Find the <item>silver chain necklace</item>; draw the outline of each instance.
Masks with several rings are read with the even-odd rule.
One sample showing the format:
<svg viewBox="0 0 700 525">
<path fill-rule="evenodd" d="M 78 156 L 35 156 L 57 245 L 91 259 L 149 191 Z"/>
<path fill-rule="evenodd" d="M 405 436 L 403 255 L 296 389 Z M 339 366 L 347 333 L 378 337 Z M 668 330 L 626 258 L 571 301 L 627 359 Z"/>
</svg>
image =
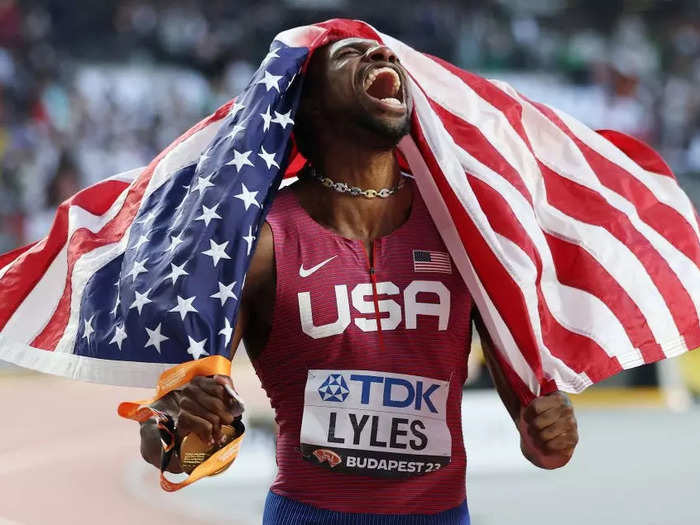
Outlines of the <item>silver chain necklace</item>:
<svg viewBox="0 0 700 525">
<path fill-rule="evenodd" d="M 343 182 L 337 182 L 316 172 L 315 168 L 311 167 L 307 172 L 310 176 L 318 181 L 324 186 L 337 192 L 342 193 L 348 193 L 352 196 L 361 196 L 370 199 L 377 197 L 386 198 L 398 192 L 405 184 L 405 177 L 401 176 L 397 184 L 390 188 L 383 188 L 379 190 L 369 189 L 363 189 L 354 186 L 350 186 Z"/>
</svg>

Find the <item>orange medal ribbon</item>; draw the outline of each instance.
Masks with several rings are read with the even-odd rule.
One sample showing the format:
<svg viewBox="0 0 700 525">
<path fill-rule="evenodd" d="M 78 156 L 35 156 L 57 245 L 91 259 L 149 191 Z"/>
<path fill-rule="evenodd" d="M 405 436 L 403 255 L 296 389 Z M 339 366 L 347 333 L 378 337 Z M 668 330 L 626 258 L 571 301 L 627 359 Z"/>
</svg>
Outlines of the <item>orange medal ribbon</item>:
<svg viewBox="0 0 700 525">
<path fill-rule="evenodd" d="M 196 376 L 230 375 L 231 361 L 224 356 L 214 355 L 199 360 L 182 363 L 171 368 L 162 373 L 156 387 L 156 394 L 153 398 L 139 401 L 121 403 L 118 408 L 118 414 L 122 417 L 140 422 L 144 422 L 152 417 L 159 417 L 161 413 L 149 406 L 170 392 L 188 383 Z M 238 455 L 244 434 L 243 432 L 196 467 L 183 482 L 170 482 L 161 470 L 160 484 L 163 489 L 169 492 L 173 492 L 191 484 L 202 478 L 220 473 L 231 465 Z"/>
</svg>

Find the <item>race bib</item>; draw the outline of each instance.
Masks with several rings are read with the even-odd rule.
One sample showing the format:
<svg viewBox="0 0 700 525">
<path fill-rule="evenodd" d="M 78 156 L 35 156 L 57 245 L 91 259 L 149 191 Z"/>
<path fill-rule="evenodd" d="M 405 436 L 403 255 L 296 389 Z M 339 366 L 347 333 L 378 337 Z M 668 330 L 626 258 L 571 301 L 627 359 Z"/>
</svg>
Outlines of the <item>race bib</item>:
<svg viewBox="0 0 700 525">
<path fill-rule="evenodd" d="M 300 439 L 301 450 L 305 459 L 335 471 L 356 473 L 380 477 L 409 477 L 433 472 L 449 464 L 451 456 L 451 437 L 446 421 L 446 406 L 450 382 L 420 376 L 361 370 L 309 370 L 305 389 L 304 408 Z"/>
</svg>

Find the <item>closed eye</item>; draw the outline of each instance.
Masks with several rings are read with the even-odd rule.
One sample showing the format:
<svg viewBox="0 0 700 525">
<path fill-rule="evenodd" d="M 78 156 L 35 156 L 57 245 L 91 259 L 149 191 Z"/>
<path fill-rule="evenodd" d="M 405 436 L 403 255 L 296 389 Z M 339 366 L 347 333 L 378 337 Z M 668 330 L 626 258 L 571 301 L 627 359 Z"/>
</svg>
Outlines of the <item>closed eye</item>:
<svg viewBox="0 0 700 525">
<path fill-rule="evenodd" d="M 342 49 L 336 53 L 336 58 L 338 59 L 355 54 L 356 55 L 362 53 L 357 49 L 349 46 Z"/>
</svg>

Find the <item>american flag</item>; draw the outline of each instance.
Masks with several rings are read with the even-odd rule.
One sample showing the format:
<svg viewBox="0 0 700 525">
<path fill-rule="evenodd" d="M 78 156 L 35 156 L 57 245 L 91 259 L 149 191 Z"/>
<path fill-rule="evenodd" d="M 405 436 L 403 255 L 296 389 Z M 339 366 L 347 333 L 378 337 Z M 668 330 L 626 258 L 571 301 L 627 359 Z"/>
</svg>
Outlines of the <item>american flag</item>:
<svg viewBox="0 0 700 525">
<path fill-rule="evenodd" d="M 300 157 L 289 158 L 289 140 L 306 59 L 315 48 L 337 39 L 354 36 L 378 40 L 393 49 L 409 73 L 408 87 L 415 102 L 411 134 L 398 145 L 455 263 L 474 298 L 497 349 L 497 360 L 523 400 L 558 389 L 575 393 L 624 369 L 674 356 L 700 345 L 700 234 L 696 212 L 664 162 L 648 146 L 616 132 L 594 132 L 563 112 L 529 100 L 504 83 L 488 80 L 421 53 L 359 21 L 333 20 L 280 32 L 245 92 L 181 137 L 146 168 L 117 176 L 81 192 L 61 207 L 48 239 L 0 257 L 0 357 L 32 368 L 88 380 L 152 386 L 163 367 L 211 354 L 226 354 L 243 281 L 258 230 L 282 176 L 299 166 Z"/>
<path fill-rule="evenodd" d="M 434 272 L 452 274 L 452 267 L 449 255 L 445 252 L 424 250 L 413 250 L 413 266 L 415 272 Z"/>
</svg>

